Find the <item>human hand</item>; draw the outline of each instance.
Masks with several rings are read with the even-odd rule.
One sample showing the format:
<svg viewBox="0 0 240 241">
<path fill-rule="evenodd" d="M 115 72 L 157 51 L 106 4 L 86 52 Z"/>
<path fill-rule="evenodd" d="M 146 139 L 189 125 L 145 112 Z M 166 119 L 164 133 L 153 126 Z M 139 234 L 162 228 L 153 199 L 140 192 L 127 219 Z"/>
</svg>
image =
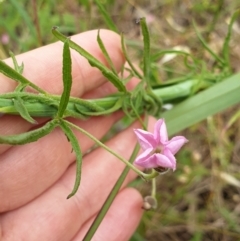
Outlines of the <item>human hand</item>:
<svg viewBox="0 0 240 241">
<path fill-rule="evenodd" d="M 68 200 L 65 199 L 71 191 L 75 180 L 75 157 L 71 150 L 71 146 L 63 132 L 57 127 L 53 132 L 36 142 L 20 146 L 14 146 L 0 145 L 0 237 L 1 241 L 31 240 L 82 240 L 124 167 L 122 163 L 100 147 L 85 155 L 83 160 L 81 186 L 75 196 Z M 125 186 L 137 176 L 131 171 L 126 179 L 122 188 L 93 239 L 101 241 L 106 240 L 128 240 L 134 231 L 141 217 L 142 211 L 142 198 L 136 190 Z M 18 63 L 23 62 L 25 67 L 23 74 L 30 80 L 42 88 L 54 94 L 61 94 L 62 90 L 61 72 L 62 64 L 62 43 L 58 42 L 17 56 Z M 115 91 L 111 83 L 107 82 L 98 69 L 92 68 L 86 60 L 77 53 L 72 50 L 72 67 L 73 83 L 71 95 L 77 97 L 98 98 L 109 94 Z M 73 123 L 86 130 L 99 139 L 103 136 L 116 121 L 123 115 L 119 112 L 108 116 L 91 118 L 87 120 L 70 119 Z M 107 145 L 128 160 L 136 142 L 135 136 L 132 129 L 141 127 L 139 123 L 134 123 L 133 125 L 108 141 Z M 125 62 L 121 51 L 119 36 L 109 31 L 101 30 L 101 37 L 107 48 L 111 58 L 118 71 Z M 7 135 L 21 133 L 34 127 L 19 116 L 9 116 L 5 115 L 0 118 L 0 135 Z M 107 64 L 96 42 L 97 31 L 91 31 L 71 37 L 71 39 L 95 56 L 101 61 Z M 75 132 L 83 152 L 86 153 L 94 143 L 79 132 Z M 17 83 L 1 75 L 1 93 L 12 91 Z M 39 124 L 46 122 L 47 118 L 36 118 Z M 134 80 L 129 83 L 128 88 L 133 88 Z M 8 58 L 7 63 L 12 66 L 12 61 Z"/>
</svg>

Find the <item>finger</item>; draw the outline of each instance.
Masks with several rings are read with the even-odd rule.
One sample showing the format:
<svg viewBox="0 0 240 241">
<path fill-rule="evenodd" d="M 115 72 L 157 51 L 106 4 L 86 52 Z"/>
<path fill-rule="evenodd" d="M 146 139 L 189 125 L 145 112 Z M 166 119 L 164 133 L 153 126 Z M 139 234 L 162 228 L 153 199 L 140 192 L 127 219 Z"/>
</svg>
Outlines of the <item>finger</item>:
<svg viewBox="0 0 240 241">
<path fill-rule="evenodd" d="M 1 199 L 0 206 L 0 212 L 2 212 L 16 208 L 28 202 L 36 197 L 53 184 L 66 170 L 71 163 L 75 161 L 75 153 L 72 152 L 72 148 L 66 137 L 60 128 L 57 128 L 47 136 L 40 139 L 36 142 L 31 143 L 20 146 L 15 146 L 5 152 L 1 155 L 0 170 L 0 195 Z M 95 117 L 88 120 L 89 121 L 72 120 L 72 122 L 76 124 L 93 135 L 98 139 L 101 139 L 114 123 L 119 119 L 120 113 L 116 113 L 115 115 L 107 117 Z M 79 132 L 75 132 L 80 144 L 82 152 L 84 153 L 95 143 Z M 97 125 L 96 123 L 102 123 Z"/>
<path fill-rule="evenodd" d="M 96 232 L 91 240 L 94 241 L 100 241 L 104 240 L 113 241 L 128 241 L 137 227 L 141 218 L 143 212 L 142 205 L 143 201 L 141 195 L 134 189 L 127 188 L 122 190 L 117 196 Z M 71 241 L 77 241 L 82 240 L 92 224 L 96 217 L 95 215 L 83 225 L 80 230 L 77 234 Z"/>
<path fill-rule="evenodd" d="M 10 233 L 14 238 L 14 235 L 20 239 L 26 235 L 27 230 L 33 230 L 29 235 L 29 240 L 38 240 L 37 237 L 41 240 L 68 240 L 74 237 L 82 225 L 99 210 L 124 167 L 124 165 L 112 155 L 100 148 L 90 153 L 84 158 L 81 185 L 76 195 L 67 201 L 65 199 L 74 182 L 75 176 L 75 165 L 72 165 L 60 180 L 38 198 L 26 205 L 9 213 L 2 214 L 2 225 L 3 233 Z M 129 158 L 136 142 L 132 128 L 136 128 L 140 125 L 136 122 L 134 125 L 119 134 L 108 142 L 107 145 L 118 153 L 122 153 L 122 156 L 127 159 Z M 125 185 L 135 177 L 135 173 L 130 172 L 123 185 Z"/>
<path fill-rule="evenodd" d="M 55 94 L 60 94 L 62 91 L 62 55 L 63 43 L 59 41 L 57 42 L 16 56 L 18 63 L 24 63 L 24 70 L 23 75 L 31 81 L 45 90 Z M 102 84 L 105 80 L 97 68 L 92 68 L 86 59 L 80 55 L 75 51 L 71 51 L 72 63 L 72 74 L 73 78 L 72 95 L 75 96 L 80 96 L 84 93 Z M 120 37 L 115 33 L 108 30 L 101 30 L 101 37 L 105 45 L 110 57 L 118 71 L 124 63 L 123 55 L 121 49 Z M 71 40 L 75 42 L 91 54 L 95 56 L 98 60 L 107 65 L 107 63 L 97 43 L 97 30 L 93 30 L 76 35 L 71 37 Z M 4 76 L 1 76 L 1 88 L 0 93 L 12 91 L 15 87 L 17 83 Z M 7 58 L 6 63 L 13 67 L 12 60 Z"/>
<path fill-rule="evenodd" d="M 84 94 L 83 98 L 88 99 L 96 98 L 97 95 L 98 99 L 100 97 L 106 96 L 117 91 L 114 90 L 116 90 L 114 86 L 108 82 L 107 82 L 103 84 L 102 83 L 101 88 L 96 88 Z M 139 79 L 135 77 L 132 77 L 126 84 L 127 90 L 133 90 L 139 82 Z M 123 80 L 127 78 L 129 78 L 130 72 L 126 69 L 130 69 L 130 67 L 127 62 L 126 62 L 124 66 L 124 69 L 122 77 Z M 137 69 L 140 69 L 138 68 L 140 67 L 136 66 Z"/>
<path fill-rule="evenodd" d="M 31 81 L 50 93 L 57 94 L 61 94 L 63 89 L 62 78 L 62 53 L 63 45 L 60 41 L 55 43 L 36 49 L 20 55 L 16 56 L 18 63 L 24 62 L 24 71 L 23 75 Z M 93 68 L 86 59 L 81 56 L 75 51 L 71 51 L 72 61 L 72 72 L 73 82 L 71 94 L 73 96 L 81 96 L 86 92 L 88 92 L 95 88 L 102 85 L 106 80 L 97 68 Z M 100 35 L 117 70 L 119 70 L 124 63 L 124 59 L 121 50 L 121 45 L 119 35 L 107 30 L 102 30 Z M 97 43 L 97 31 L 91 31 L 80 34 L 71 37 L 72 40 L 81 46 L 103 63 L 107 65 L 106 61 Z M 10 116 L 4 116 L 0 118 L 0 131 L 1 135 L 21 133 L 29 129 L 32 125 L 21 118 Z M 1 84 L 0 93 L 3 93 L 11 91 L 16 87 L 16 82 L 0 74 L 1 80 Z M 11 59 L 7 59 L 6 63 L 12 66 L 13 65 Z M 4 150 L 7 148 L 4 145 Z M 16 126 L 16 119 L 18 123 Z M 40 119 L 37 120 L 41 123 Z"/>
<path fill-rule="evenodd" d="M 55 131 L 37 142 L 22 146 L 17 146 L 13 147 L 0 156 L 1 160 L 0 165 L 0 196 L 3 196 L 0 205 L 0 212 L 11 210 L 20 206 L 31 200 L 37 196 L 50 186 L 64 173 L 66 169 L 75 159 L 74 155 L 70 154 L 71 148 L 61 130 L 57 129 Z M 74 120 L 74 123 L 89 132 L 94 136 L 99 139 L 103 136 L 116 121 L 122 116 L 119 112 L 111 116 L 92 118 L 86 121 Z M 78 132 L 75 133 L 80 143 L 81 148 L 84 153 L 95 143 Z M 134 78 L 128 83 L 128 88 L 133 88 L 138 80 Z M 113 92 L 113 89 L 107 87 L 108 91 Z M 5 146 L 5 150 L 0 148 L 2 152 L 9 148 Z M 105 91 L 105 94 L 110 94 Z M 100 95 L 100 93 L 95 93 Z"/>
</svg>

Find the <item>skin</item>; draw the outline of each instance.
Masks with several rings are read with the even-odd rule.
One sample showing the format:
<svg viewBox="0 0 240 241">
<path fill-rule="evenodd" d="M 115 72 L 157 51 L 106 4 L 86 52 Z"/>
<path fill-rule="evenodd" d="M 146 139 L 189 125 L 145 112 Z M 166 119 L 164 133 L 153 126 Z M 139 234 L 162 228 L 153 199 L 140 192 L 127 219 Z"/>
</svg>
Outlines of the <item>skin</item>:
<svg viewBox="0 0 240 241">
<path fill-rule="evenodd" d="M 0 145 L 0 240 L 5 241 L 25 240 L 76 241 L 82 240 L 84 236 L 124 167 L 122 163 L 113 156 L 101 148 L 96 149 L 90 153 L 84 155 L 83 161 L 81 185 L 76 195 L 67 201 L 66 196 L 71 192 L 75 178 L 75 158 L 70 145 L 65 136 L 60 129 L 56 128 L 53 132 L 36 142 L 20 146 Z M 136 173 L 130 172 L 126 179 L 122 188 L 97 232 L 92 240 L 96 241 L 109 240 L 129 240 L 140 220 L 142 213 L 142 196 L 134 189 L 125 186 L 136 177 Z M 62 90 L 61 72 L 62 64 L 62 43 L 58 42 L 17 56 L 18 63 L 24 62 L 24 76 L 50 93 L 61 94 Z M 107 81 L 96 68 L 92 68 L 85 59 L 80 56 L 72 50 L 72 69 L 73 77 L 72 96 L 88 98 L 100 98 L 116 91 L 112 84 Z M 122 113 L 116 113 L 105 117 L 94 117 L 86 121 L 70 119 L 73 123 L 80 126 L 99 139 L 105 134 L 114 123 L 122 117 Z M 137 122 L 108 141 L 107 145 L 128 160 L 136 142 L 136 138 L 133 132 L 133 128 L 140 128 L 140 124 Z M 103 29 L 100 34 L 118 71 L 125 62 L 121 51 L 119 35 Z M 20 133 L 36 127 L 17 116 L 9 116 L 5 115 L 0 118 L 0 135 L 6 135 Z M 97 44 L 97 31 L 90 31 L 71 37 L 72 40 L 79 44 L 105 64 L 107 64 Z M 16 85 L 15 82 L 1 75 L 1 93 L 12 91 Z M 79 132 L 75 132 L 84 154 L 94 143 Z M 132 79 L 127 87 L 131 89 L 136 85 L 137 79 Z M 46 122 L 47 118 L 36 118 L 39 124 Z M 152 130 L 155 121 L 151 119 L 148 127 Z M 6 63 L 13 67 L 12 62 L 9 58 Z"/>
</svg>

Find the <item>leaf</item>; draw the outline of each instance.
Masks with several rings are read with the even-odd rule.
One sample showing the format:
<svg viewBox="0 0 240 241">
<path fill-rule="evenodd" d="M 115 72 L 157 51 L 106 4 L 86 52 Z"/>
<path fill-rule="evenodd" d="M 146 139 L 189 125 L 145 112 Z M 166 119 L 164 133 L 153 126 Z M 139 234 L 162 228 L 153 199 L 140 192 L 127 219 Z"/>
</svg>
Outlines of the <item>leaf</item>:
<svg viewBox="0 0 240 241">
<path fill-rule="evenodd" d="M 97 41 L 101 50 L 102 50 L 102 52 L 110 67 L 113 73 L 117 76 L 118 76 L 117 72 L 113 63 L 105 47 L 103 42 L 100 37 L 100 30 L 98 30 Z"/>
<path fill-rule="evenodd" d="M 234 22 L 236 21 L 240 14 L 240 9 L 239 9 L 232 15 L 228 28 L 228 32 L 226 37 L 224 41 L 223 47 L 223 51 L 222 49 L 224 59 L 229 69 L 231 68 L 230 64 L 229 53 L 229 47 L 233 26 Z"/>
<path fill-rule="evenodd" d="M 208 117 L 226 109 L 235 104 L 240 103 L 240 73 L 238 73 L 209 88 L 186 100 L 176 106 L 172 109 L 163 113 L 160 117 L 164 118 L 167 124 L 170 136 Z"/>
<path fill-rule="evenodd" d="M 21 3 L 21 1 L 13 0 L 9 0 L 9 1 L 17 10 L 20 16 L 21 16 L 23 21 L 25 21 L 27 29 L 29 29 L 31 34 L 32 35 L 36 36 L 36 33 L 34 23 L 31 18 L 29 13 L 26 10 Z"/>
<path fill-rule="evenodd" d="M 15 70 L 10 67 L 4 62 L 1 59 L 0 61 L 0 72 L 6 76 L 16 81 L 21 83 L 21 84 L 30 86 L 31 87 L 39 92 L 43 94 L 46 94 L 46 92 L 28 80 L 23 76 Z"/>
<path fill-rule="evenodd" d="M 198 30 L 194 21 L 193 20 L 193 25 L 197 36 L 199 40 L 202 44 L 203 46 L 215 60 L 219 62 L 219 65 L 220 63 L 223 67 L 225 64 L 225 63 L 224 59 L 220 58 L 217 54 L 212 51 L 212 50 L 203 38 L 199 31 Z"/>
<path fill-rule="evenodd" d="M 73 49 L 75 50 L 81 55 L 88 60 L 91 66 L 98 68 L 107 79 L 121 92 L 127 92 L 126 88 L 119 78 L 108 68 L 104 65 L 98 60 L 93 56 L 81 47 L 75 43 L 73 41 L 69 40 L 69 46 Z M 67 38 L 67 37 L 60 33 L 57 29 L 57 27 L 52 28 L 52 32 L 56 38 L 57 37 L 60 41 L 64 42 Z"/>
<path fill-rule="evenodd" d="M 134 64 L 133 65 L 128 55 L 125 45 L 124 38 L 123 34 L 121 34 L 121 45 L 124 56 L 127 62 L 131 68 L 131 69 L 136 76 L 141 79 L 143 78 L 142 76 L 135 67 Z"/>
<path fill-rule="evenodd" d="M 97 5 L 99 10 L 103 17 L 105 22 L 110 30 L 115 31 L 113 32 L 118 32 L 118 30 L 116 26 L 109 15 L 109 14 L 103 6 L 103 4 L 101 4 L 99 0 L 94 0 L 96 4 Z"/>
<path fill-rule="evenodd" d="M 144 78 L 146 82 L 148 87 L 150 86 L 149 76 L 150 74 L 150 40 L 148 28 L 146 23 L 146 19 L 145 18 L 141 18 L 140 21 L 142 32 L 144 45 L 143 56 L 143 68 Z"/>
<path fill-rule="evenodd" d="M 76 155 L 76 177 L 74 187 L 72 191 L 67 197 L 67 199 L 68 199 L 75 195 L 80 185 L 81 177 L 82 156 L 82 153 L 76 137 L 71 129 L 68 125 L 63 119 L 60 124 L 60 126 L 66 135 L 71 144 L 74 151 Z"/>
<path fill-rule="evenodd" d="M 57 116 L 60 117 L 62 117 L 67 106 L 69 101 L 71 88 L 72 84 L 71 64 L 71 58 L 69 44 L 69 39 L 66 39 L 65 43 L 64 41 L 63 54 L 63 67 L 62 71 L 63 81 L 63 85 L 64 87 L 63 92 L 61 96 L 58 112 Z"/>
<path fill-rule="evenodd" d="M 23 102 L 21 98 L 19 96 L 17 99 L 13 99 L 14 105 L 16 109 L 23 119 L 24 119 L 29 122 L 33 124 L 37 124 L 37 121 L 32 118 L 29 113 L 26 107 L 25 107 Z"/>
<path fill-rule="evenodd" d="M 9 53 L 13 61 L 14 67 L 17 72 L 21 74 L 23 73 L 24 66 L 23 62 L 21 65 L 18 65 L 15 55 L 10 51 Z"/>
<path fill-rule="evenodd" d="M 16 135 L 2 136 L 0 134 L 0 144 L 20 145 L 21 145 L 36 141 L 42 137 L 48 134 L 58 125 L 58 121 L 54 119 L 54 120 L 48 122 L 43 126 L 35 130 L 20 134 Z"/>
</svg>

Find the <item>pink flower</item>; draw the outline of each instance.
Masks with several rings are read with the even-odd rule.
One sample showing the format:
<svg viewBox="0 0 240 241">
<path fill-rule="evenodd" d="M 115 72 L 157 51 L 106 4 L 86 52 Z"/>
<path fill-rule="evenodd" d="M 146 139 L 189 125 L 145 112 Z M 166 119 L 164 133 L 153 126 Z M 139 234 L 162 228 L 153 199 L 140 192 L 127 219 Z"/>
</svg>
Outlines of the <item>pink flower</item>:
<svg viewBox="0 0 240 241">
<path fill-rule="evenodd" d="M 9 35 L 5 33 L 1 35 L 0 39 L 3 45 L 5 45 L 9 43 Z"/>
<path fill-rule="evenodd" d="M 164 119 L 159 119 L 156 123 L 154 127 L 154 133 L 147 132 L 141 129 L 133 129 L 138 139 L 140 145 L 144 152 L 138 156 L 134 163 L 142 167 L 147 168 L 166 168 L 176 170 L 176 160 L 174 156 L 180 149 L 188 140 L 182 136 L 178 136 L 174 137 L 170 140 L 168 140 L 168 135 Z"/>
</svg>

